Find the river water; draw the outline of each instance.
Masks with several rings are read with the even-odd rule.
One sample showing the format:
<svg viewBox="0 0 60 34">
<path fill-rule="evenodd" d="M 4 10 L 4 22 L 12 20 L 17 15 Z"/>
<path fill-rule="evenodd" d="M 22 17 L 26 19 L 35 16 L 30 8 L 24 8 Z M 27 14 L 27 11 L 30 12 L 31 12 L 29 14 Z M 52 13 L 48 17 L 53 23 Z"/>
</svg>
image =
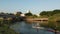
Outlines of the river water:
<svg viewBox="0 0 60 34">
<path fill-rule="evenodd" d="M 27 23 L 23 21 L 22 22 L 18 22 L 15 24 L 10 26 L 10 28 L 14 29 L 15 31 L 20 33 L 21 34 L 55 34 L 52 32 L 50 32 L 44 29 L 38 29 L 38 32 L 36 28 L 32 28 L 32 24 Z"/>
</svg>

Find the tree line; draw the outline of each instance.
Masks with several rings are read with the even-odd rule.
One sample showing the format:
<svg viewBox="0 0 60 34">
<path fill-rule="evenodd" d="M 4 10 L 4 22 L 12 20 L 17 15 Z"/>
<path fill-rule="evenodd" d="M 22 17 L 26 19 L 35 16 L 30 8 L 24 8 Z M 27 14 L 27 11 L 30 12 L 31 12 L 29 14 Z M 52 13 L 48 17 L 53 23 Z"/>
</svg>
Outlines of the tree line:
<svg viewBox="0 0 60 34">
<path fill-rule="evenodd" d="M 47 16 L 48 17 L 52 16 L 56 14 L 59 14 L 60 12 L 60 10 L 54 10 L 52 11 L 42 11 L 39 15 L 43 16 Z"/>
<path fill-rule="evenodd" d="M 59 14 L 60 12 L 60 10 L 56 9 L 57 10 L 49 11 L 43 11 L 39 13 L 40 18 L 42 16 L 44 16 L 49 17 L 55 15 L 55 14 Z M 25 13 L 25 16 L 33 16 L 37 17 L 37 15 L 32 13 L 31 13 L 30 9 L 28 13 Z"/>
</svg>

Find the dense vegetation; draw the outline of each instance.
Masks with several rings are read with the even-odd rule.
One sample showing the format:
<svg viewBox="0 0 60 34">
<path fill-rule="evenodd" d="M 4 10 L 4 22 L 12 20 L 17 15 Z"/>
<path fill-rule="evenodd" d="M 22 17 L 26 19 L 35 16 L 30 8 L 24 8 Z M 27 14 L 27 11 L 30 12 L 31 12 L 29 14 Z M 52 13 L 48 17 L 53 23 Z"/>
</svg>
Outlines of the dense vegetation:
<svg viewBox="0 0 60 34">
<path fill-rule="evenodd" d="M 18 20 L 14 16 L 12 13 L 9 14 L 9 13 L 0 13 L 0 34 L 19 34 L 15 32 L 13 29 L 10 28 L 10 25 L 11 25 Z M 9 18 L 13 18 L 13 20 Z M 14 18 L 13 17 L 14 17 Z M 19 19 L 19 18 L 18 18 Z"/>
<path fill-rule="evenodd" d="M 42 11 L 39 15 L 43 17 L 48 17 L 49 18 L 48 22 L 50 22 L 46 25 L 47 24 L 43 24 L 44 27 L 48 27 L 54 29 L 56 32 L 57 30 L 60 31 L 60 10 L 54 10 L 52 11 Z"/>
<path fill-rule="evenodd" d="M 0 20 L 0 34 L 19 34 L 15 32 L 13 32 L 15 31 L 11 29 L 10 26 L 12 24 L 11 20 L 5 21 L 1 19 Z"/>
<path fill-rule="evenodd" d="M 30 9 L 28 13 L 25 13 L 25 16 L 32 16 L 33 15 L 30 11 Z"/>
<path fill-rule="evenodd" d="M 52 11 L 43 11 L 38 15 L 42 16 L 46 16 L 49 17 L 55 15 L 55 14 L 59 14 L 60 12 L 60 10 L 54 10 Z"/>
</svg>

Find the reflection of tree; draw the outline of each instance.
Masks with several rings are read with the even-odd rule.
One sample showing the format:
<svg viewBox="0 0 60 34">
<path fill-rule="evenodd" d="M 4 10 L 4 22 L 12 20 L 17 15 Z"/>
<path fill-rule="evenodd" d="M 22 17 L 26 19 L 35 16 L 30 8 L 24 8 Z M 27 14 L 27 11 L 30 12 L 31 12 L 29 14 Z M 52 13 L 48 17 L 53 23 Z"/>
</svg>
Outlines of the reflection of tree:
<svg viewBox="0 0 60 34">
<path fill-rule="evenodd" d="M 40 26 L 43 27 L 48 28 L 48 24 L 44 23 L 41 23 Z"/>
<path fill-rule="evenodd" d="M 57 30 L 60 31 L 60 23 L 59 25 L 60 21 L 60 14 L 56 14 L 50 17 L 49 18 L 49 27 L 55 30 L 55 34 L 56 34 Z"/>
<path fill-rule="evenodd" d="M 49 28 L 55 29 L 55 24 L 53 22 L 49 22 L 48 24 Z"/>
</svg>

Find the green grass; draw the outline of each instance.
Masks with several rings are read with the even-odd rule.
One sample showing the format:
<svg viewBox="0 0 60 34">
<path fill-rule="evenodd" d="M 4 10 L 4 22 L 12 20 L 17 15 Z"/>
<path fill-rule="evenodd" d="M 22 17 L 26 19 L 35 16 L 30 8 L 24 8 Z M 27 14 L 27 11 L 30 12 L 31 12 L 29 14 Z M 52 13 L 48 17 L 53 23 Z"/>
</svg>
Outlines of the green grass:
<svg viewBox="0 0 60 34">
<path fill-rule="evenodd" d="M 13 30 L 10 28 L 9 29 L 9 25 L 5 24 L 2 24 L 0 27 L 0 34 L 19 34 L 17 33 Z"/>
</svg>

